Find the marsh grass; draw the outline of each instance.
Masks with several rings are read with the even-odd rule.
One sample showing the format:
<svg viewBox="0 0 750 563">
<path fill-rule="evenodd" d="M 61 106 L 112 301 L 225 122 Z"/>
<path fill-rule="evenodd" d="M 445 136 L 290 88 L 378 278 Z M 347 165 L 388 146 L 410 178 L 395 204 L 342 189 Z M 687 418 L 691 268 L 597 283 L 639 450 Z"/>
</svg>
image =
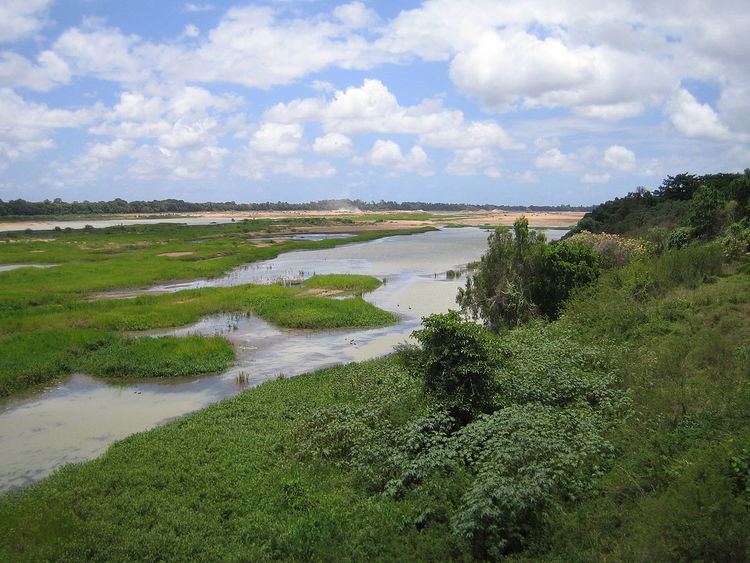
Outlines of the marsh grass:
<svg viewBox="0 0 750 563">
<path fill-rule="evenodd" d="M 382 281 L 370 276 L 350 274 L 332 274 L 330 275 L 316 275 L 304 281 L 304 287 L 311 289 L 322 289 L 339 290 L 359 294 L 372 291 L 382 286 Z"/>
<path fill-rule="evenodd" d="M 212 337 L 189 336 L 185 337 L 136 338 L 118 339 L 89 353 L 78 360 L 77 365 L 78 369 L 94 376 L 132 378 L 171 377 L 195 375 L 220 372 L 229 367 L 234 360 L 234 352 L 230 344 L 223 338 Z"/>
<path fill-rule="evenodd" d="M 304 287 L 252 286 L 201 289 L 161 295 L 148 295 L 122 300 L 88 300 L 90 294 L 110 289 L 140 287 L 169 280 L 204 278 L 219 275 L 242 263 L 271 258 L 290 250 L 325 248 L 432 229 L 362 233 L 350 238 L 318 241 L 288 241 L 271 247 L 256 247 L 246 241 L 247 233 L 272 232 L 283 227 L 279 222 L 260 220 L 221 225 L 195 226 L 160 224 L 60 232 L 0 234 L 0 263 L 56 263 L 53 274 L 37 275 L 29 268 L 0 273 L 0 397 L 81 369 L 80 363 L 96 349 L 96 361 L 88 359 L 84 367 L 101 373 L 117 371 L 111 366 L 122 365 L 123 375 L 141 373 L 152 375 L 188 375 L 189 362 L 166 364 L 166 343 L 119 344 L 105 353 L 107 344 L 116 341 L 117 333 L 180 326 L 198 321 L 202 316 L 220 313 L 253 313 L 283 328 L 327 329 L 383 326 L 397 321 L 396 317 L 358 298 L 339 300 L 304 294 Z M 345 276 L 322 276 L 310 284 L 357 294 L 376 288 L 380 283 L 372 277 Z M 193 348 L 197 355 L 192 374 L 215 371 L 226 364 L 206 359 L 215 345 L 207 341 L 199 346 L 196 340 L 175 345 L 174 353 Z M 285 220 L 283 228 L 334 224 L 328 220 Z M 123 358 L 129 353 L 131 365 L 125 366 Z M 164 255 L 177 252 L 191 253 L 177 256 Z"/>
</svg>

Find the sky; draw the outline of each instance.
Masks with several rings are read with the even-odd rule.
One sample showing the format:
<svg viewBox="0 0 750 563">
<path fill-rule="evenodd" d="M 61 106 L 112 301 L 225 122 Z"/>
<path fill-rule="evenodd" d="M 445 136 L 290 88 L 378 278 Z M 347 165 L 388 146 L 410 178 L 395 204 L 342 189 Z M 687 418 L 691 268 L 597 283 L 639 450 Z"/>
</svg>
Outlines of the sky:
<svg viewBox="0 0 750 563">
<path fill-rule="evenodd" d="M 747 0 L 456 0 L 341 2 L 298 0 L 254 2 L 119 0 L 0 0 L 0 199 L 126 200 L 176 198 L 194 201 L 307 201 L 328 198 L 509 204 L 595 204 L 643 186 L 653 188 L 668 174 L 742 171 L 750 166 L 750 9 Z"/>
</svg>

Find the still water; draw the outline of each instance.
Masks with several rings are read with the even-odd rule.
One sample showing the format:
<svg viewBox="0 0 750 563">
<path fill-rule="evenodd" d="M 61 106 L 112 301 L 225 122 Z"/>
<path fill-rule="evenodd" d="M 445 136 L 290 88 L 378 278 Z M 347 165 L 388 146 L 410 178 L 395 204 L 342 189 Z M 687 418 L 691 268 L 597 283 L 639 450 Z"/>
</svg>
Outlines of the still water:
<svg viewBox="0 0 750 563">
<path fill-rule="evenodd" d="M 387 281 L 382 287 L 364 297 L 374 305 L 397 314 L 401 320 L 396 325 L 372 330 L 310 331 L 279 329 L 252 315 L 212 315 L 191 326 L 141 333 L 149 336 L 199 334 L 224 336 L 235 346 L 237 364 L 223 374 L 178 380 L 121 381 L 101 380 L 78 373 L 48 388 L 0 402 L 0 491 L 24 486 L 44 477 L 63 464 L 87 460 L 102 454 L 112 442 L 198 409 L 277 376 L 292 376 L 337 364 L 364 360 L 387 354 L 419 326 L 423 316 L 455 308 L 455 295 L 463 279 L 446 279 L 446 270 L 456 270 L 480 257 L 486 248 L 487 232 L 472 227 L 386 238 L 329 249 L 291 252 L 270 260 L 239 267 L 221 278 L 155 286 L 141 292 L 171 292 L 190 288 L 287 281 L 328 273 L 350 273 L 374 275 Z M 545 231 L 549 239 L 557 239 L 566 231 Z"/>
</svg>

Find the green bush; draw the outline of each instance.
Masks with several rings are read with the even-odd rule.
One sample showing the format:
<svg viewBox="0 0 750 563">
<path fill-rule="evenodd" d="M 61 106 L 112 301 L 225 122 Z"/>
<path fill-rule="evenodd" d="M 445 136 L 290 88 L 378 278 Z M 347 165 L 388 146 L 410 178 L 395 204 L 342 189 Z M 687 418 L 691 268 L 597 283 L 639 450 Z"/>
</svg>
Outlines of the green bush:
<svg viewBox="0 0 750 563">
<path fill-rule="evenodd" d="M 590 245 L 577 241 L 563 241 L 547 245 L 543 235 L 530 232 L 526 218 L 521 217 L 514 224 L 513 234 L 506 230 L 498 229 L 488 238 L 489 247 L 463 289 L 459 289 L 457 301 L 463 312 L 475 319 L 482 319 L 487 327 L 495 331 L 504 327 L 511 328 L 518 326 L 540 314 L 553 320 L 574 290 L 589 284 L 597 278 L 600 272 L 599 262 L 595 251 Z"/>
<path fill-rule="evenodd" d="M 452 311 L 446 314 L 432 315 L 423 319 L 423 328 L 413 333 L 414 338 L 422 345 L 421 363 L 419 373 L 423 381 L 425 392 L 441 404 L 445 405 L 452 414 L 461 420 L 468 420 L 478 413 L 486 411 L 492 406 L 493 392 L 492 374 L 495 367 L 490 337 L 480 326 L 471 322 L 462 322 L 458 312 Z"/>
<path fill-rule="evenodd" d="M 678 227 L 670 231 L 667 242 L 667 248 L 672 249 L 677 249 L 685 247 L 692 239 L 692 229 L 685 227 Z"/>
</svg>

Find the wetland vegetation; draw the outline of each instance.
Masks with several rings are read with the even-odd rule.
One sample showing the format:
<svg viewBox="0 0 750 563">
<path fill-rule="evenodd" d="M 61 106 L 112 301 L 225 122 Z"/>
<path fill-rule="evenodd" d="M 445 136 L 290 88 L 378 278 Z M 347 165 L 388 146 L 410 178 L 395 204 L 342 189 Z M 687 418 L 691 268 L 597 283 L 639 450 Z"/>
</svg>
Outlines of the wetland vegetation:
<svg viewBox="0 0 750 563">
<path fill-rule="evenodd" d="M 287 379 L 277 379 L 161 427 L 124 439 L 92 462 L 67 466 L 29 489 L 0 496 L 0 558 L 7 560 L 269 560 L 687 560 L 746 560 L 750 555 L 750 371 L 750 234 L 742 185 L 718 198 L 701 187 L 691 191 L 678 220 L 636 219 L 641 227 L 622 236 L 588 231 L 585 219 L 569 239 L 549 244 L 517 222 L 514 236 L 501 228 L 493 233 L 487 253 L 468 273 L 458 304 L 482 324 L 470 322 L 456 312 L 428 317 L 415 335 L 417 343 L 381 359 L 339 366 Z M 208 288 L 115 301 L 84 301 L 83 296 L 115 286 L 100 281 L 85 292 L 66 291 L 38 304 L 19 299 L 17 325 L 7 321 L 7 338 L 26 332 L 50 339 L 47 350 L 70 329 L 71 357 L 85 358 L 104 375 L 123 369 L 135 346 L 159 347 L 179 365 L 190 353 L 173 340 L 123 340 L 118 332 L 185 324 L 212 312 L 248 310 L 279 325 L 337 326 L 351 317 L 368 326 L 394 321 L 356 295 L 380 285 L 375 278 L 332 275 L 312 278 L 303 286 Z M 345 291 L 355 296 L 339 301 L 315 293 Z M 154 374 L 165 365 L 158 359 L 142 366 Z M 627 211 L 618 211 L 617 224 L 629 224 Z M 89 333 L 102 340 L 94 346 L 87 340 Z M 224 357 L 218 348 L 210 357 L 220 361 Z M 698 216 L 708 209 L 710 225 Z M 167 252 L 186 252 L 173 244 Z"/>
<path fill-rule="evenodd" d="M 422 232 L 426 229 L 361 233 L 345 239 L 251 243 L 245 240 L 248 233 L 266 233 L 331 223 L 325 220 L 295 220 L 282 222 L 262 221 L 210 226 L 152 225 L 38 234 L 6 234 L 4 243 L 0 243 L 0 262 L 43 263 L 50 260 L 59 265 L 46 269 L 24 268 L 0 273 L 0 397 L 80 369 L 96 375 L 111 375 L 121 368 L 120 376 L 181 376 L 221 371 L 233 358 L 230 346 L 209 338 L 174 339 L 157 342 L 150 338 L 123 337 L 119 333 L 186 325 L 212 313 L 252 313 L 280 327 L 314 329 L 384 326 L 397 319 L 363 300 L 361 294 L 379 287 L 381 281 L 365 276 L 318 276 L 301 287 L 253 286 L 207 288 L 160 295 L 143 295 L 132 299 L 104 300 L 95 293 L 118 288 L 140 287 L 162 281 L 216 276 L 239 264 L 270 258 L 282 252 L 299 249 L 331 248 L 339 244 L 365 241 L 390 235 Z M 331 293 L 353 294 L 350 299 L 333 299 L 313 294 L 322 288 Z"/>
</svg>

